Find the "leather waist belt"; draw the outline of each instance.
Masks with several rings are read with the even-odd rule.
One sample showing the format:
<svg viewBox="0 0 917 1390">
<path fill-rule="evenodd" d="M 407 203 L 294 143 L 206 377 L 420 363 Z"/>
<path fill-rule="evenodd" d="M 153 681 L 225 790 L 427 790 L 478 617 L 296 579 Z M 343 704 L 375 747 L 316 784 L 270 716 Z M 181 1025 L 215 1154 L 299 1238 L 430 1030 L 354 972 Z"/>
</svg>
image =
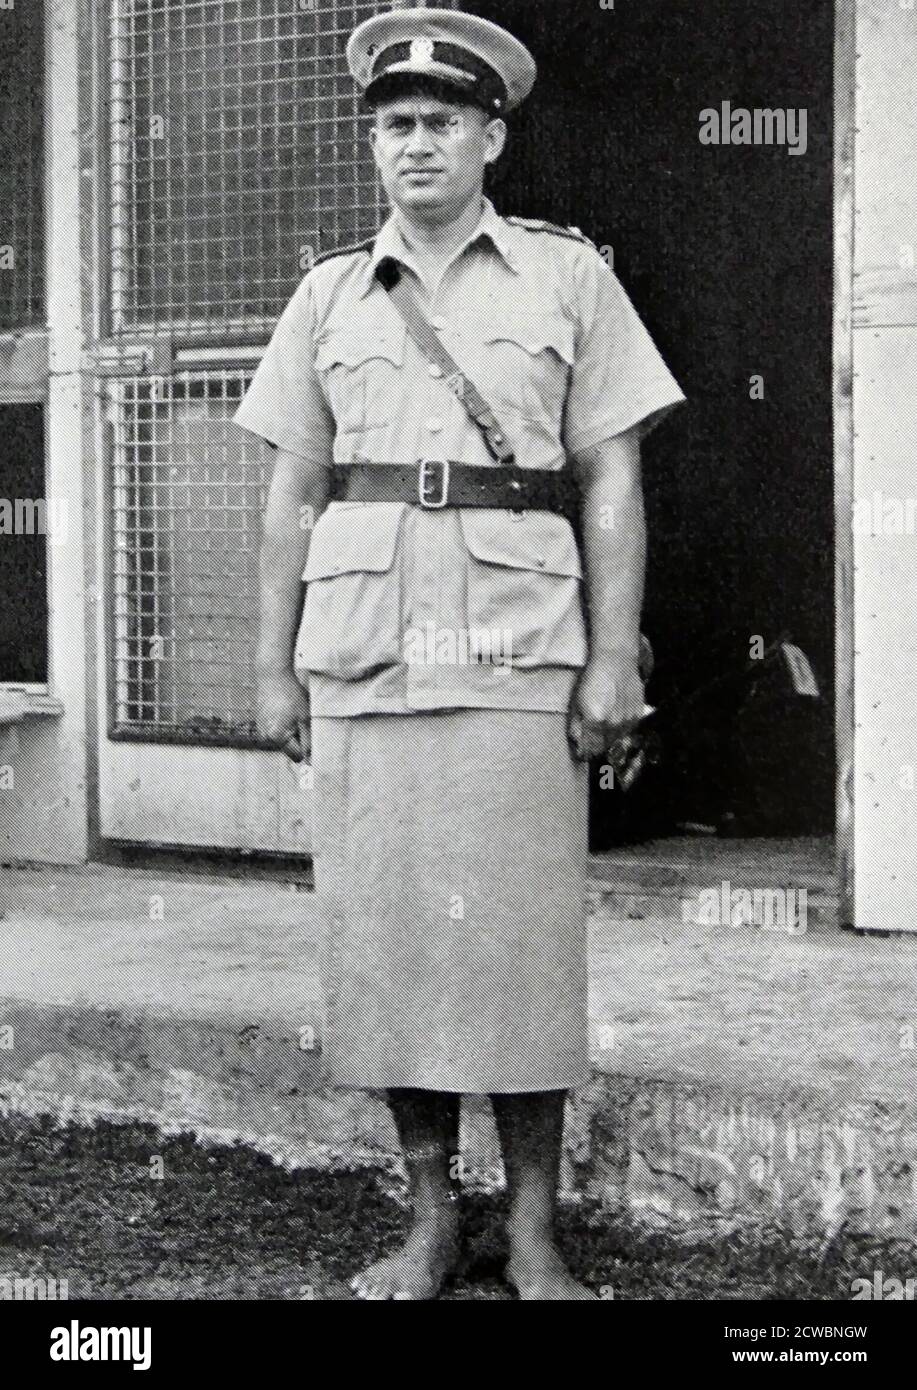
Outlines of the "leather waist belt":
<svg viewBox="0 0 917 1390">
<path fill-rule="evenodd" d="M 557 471 L 498 466 L 488 467 L 446 462 L 439 460 L 425 460 L 411 466 L 362 462 L 332 466 L 331 500 L 371 503 L 399 501 L 431 510 L 447 507 L 501 508 L 517 511 L 528 509 L 558 512 L 573 521 L 578 511 L 579 493 L 569 467 Z"/>
</svg>

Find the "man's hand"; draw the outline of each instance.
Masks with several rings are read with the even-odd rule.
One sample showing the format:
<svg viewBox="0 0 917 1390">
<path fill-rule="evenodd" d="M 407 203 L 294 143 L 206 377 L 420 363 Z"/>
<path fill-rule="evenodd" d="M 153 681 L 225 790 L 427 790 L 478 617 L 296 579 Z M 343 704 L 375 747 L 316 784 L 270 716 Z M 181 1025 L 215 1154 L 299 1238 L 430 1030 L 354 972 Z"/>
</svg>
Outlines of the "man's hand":
<svg viewBox="0 0 917 1390">
<path fill-rule="evenodd" d="M 630 656 L 605 654 L 591 658 L 581 675 L 573 694 L 568 721 L 568 737 L 574 756 L 583 761 L 593 757 L 605 756 L 615 741 L 635 728 L 644 714 L 644 688 L 638 669 L 637 652 Z"/>
<path fill-rule="evenodd" d="M 271 671 L 257 674 L 257 728 L 259 736 L 272 746 L 282 750 L 294 763 L 308 762 L 311 750 L 309 703 L 307 693 L 292 671 Z"/>
</svg>

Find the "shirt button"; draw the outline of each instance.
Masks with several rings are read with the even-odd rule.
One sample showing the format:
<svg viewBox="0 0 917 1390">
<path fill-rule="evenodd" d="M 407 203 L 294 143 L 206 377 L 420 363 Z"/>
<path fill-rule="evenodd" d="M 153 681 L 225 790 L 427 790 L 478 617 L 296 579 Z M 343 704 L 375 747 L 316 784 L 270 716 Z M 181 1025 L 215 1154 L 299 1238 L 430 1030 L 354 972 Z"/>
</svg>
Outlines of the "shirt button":
<svg viewBox="0 0 917 1390">
<path fill-rule="evenodd" d="M 443 428 L 443 421 L 437 417 L 433 417 L 426 421 L 425 428 L 432 433 L 439 433 Z"/>
<path fill-rule="evenodd" d="M 434 363 L 431 363 L 428 368 L 429 375 L 433 378 L 439 379 L 443 377 L 444 373 L 441 367 Z"/>
<path fill-rule="evenodd" d="M 431 326 L 438 332 L 443 331 L 447 326 L 445 318 L 440 317 L 431 318 Z"/>
</svg>

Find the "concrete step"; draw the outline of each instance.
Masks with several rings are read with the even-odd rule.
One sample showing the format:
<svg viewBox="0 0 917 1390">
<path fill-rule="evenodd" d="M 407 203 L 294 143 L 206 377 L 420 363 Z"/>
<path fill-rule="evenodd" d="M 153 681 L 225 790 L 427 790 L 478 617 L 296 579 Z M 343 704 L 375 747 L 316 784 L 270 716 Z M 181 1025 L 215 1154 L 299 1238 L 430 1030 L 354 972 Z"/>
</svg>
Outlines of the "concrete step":
<svg viewBox="0 0 917 1390">
<path fill-rule="evenodd" d="M 618 917 L 603 884 L 591 918 L 591 1017 L 594 1076 L 570 1102 L 563 1177 L 567 1192 L 597 1195 L 612 1208 L 624 1204 L 643 1219 L 682 1228 L 787 1225 L 818 1230 L 825 1239 L 840 1228 L 912 1235 L 917 1217 L 917 1107 L 914 1102 L 917 1026 L 912 1010 L 917 941 L 820 931 L 802 935 L 696 924 L 679 916 Z M 67 1117 L 139 1119 L 224 1140 L 240 1137 L 291 1164 L 380 1164 L 398 1173 L 397 1144 L 386 1108 L 376 1096 L 321 1087 L 321 1018 L 316 973 L 319 920 L 313 895 L 268 882 L 184 878 L 100 868 L 13 872 L 11 913 L 0 929 L 0 1109 Z M 502 1170 L 487 1104 L 476 1099 L 467 1105 L 461 1146 L 471 1185 L 499 1184 Z"/>
</svg>

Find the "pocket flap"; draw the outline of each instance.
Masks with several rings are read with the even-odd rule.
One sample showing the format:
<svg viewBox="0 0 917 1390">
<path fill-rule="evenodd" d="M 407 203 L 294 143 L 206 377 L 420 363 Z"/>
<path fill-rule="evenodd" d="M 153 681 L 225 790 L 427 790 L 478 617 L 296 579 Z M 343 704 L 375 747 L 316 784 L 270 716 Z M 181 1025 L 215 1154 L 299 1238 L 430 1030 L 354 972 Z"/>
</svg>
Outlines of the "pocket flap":
<svg viewBox="0 0 917 1390">
<path fill-rule="evenodd" d="M 573 323 L 561 314 L 555 313 L 528 314 L 516 312 L 506 316 L 501 322 L 483 324 L 480 331 L 482 340 L 487 343 L 507 341 L 521 347 L 534 356 L 548 349 L 553 350 L 566 364 L 573 366 L 575 358 L 575 332 Z"/>
<path fill-rule="evenodd" d="M 315 525 L 302 578 L 306 581 L 331 578 L 339 575 L 355 573 L 387 573 L 393 566 L 405 503 L 331 503 Z"/>
<path fill-rule="evenodd" d="M 375 359 L 383 359 L 399 367 L 404 363 L 405 332 L 394 327 L 381 327 L 369 323 L 364 330 L 352 326 L 329 329 L 316 343 L 315 366 L 318 371 L 328 370 L 335 364 L 353 368 Z"/>
<path fill-rule="evenodd" d="M 568 577 L 582 578 L 582 567 L 577 543 L 572 527 L 566 518 L 554 513 L 538 511 L 525 511 L 518 520 L 511 520 L 511 513 L 501 510 L 479 509 L 462 509 L 461 522 L 464 539 L 470 553 L 474 558 L 484 563 Z"/>
</svg>

